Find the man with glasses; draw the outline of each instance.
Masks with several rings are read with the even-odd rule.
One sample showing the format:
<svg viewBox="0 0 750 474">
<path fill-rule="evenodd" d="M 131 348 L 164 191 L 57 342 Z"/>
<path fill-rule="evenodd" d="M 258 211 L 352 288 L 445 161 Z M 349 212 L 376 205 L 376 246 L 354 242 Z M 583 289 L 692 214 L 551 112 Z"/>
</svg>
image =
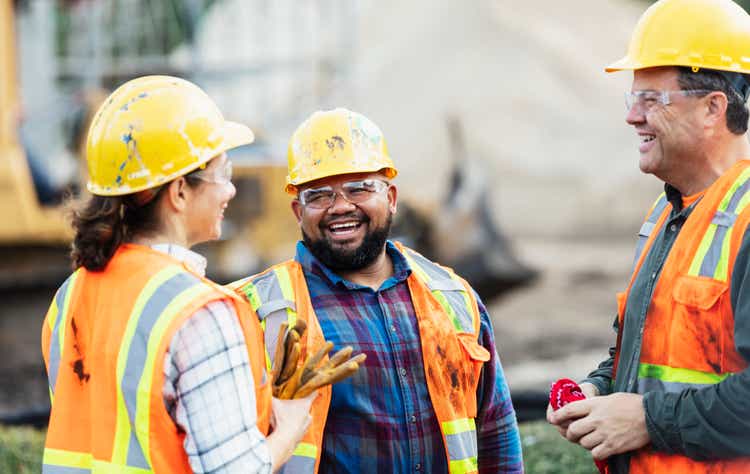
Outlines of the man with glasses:
<svg viewBox="0 0 750 474">
<path fill-rule="evenodd" d="M 291 207 L 303 233 L 293 259 L 233 285 L 249 301 L 265 330 L 269 365 L 282 323 L 305 319 L 308 330 L 301 351 L 324 339 L 334 342 L 333 352 L 348 345 L 368 356 L 356 376 L 321 391 L 313 406 L 313 424 L 283 472 L 399 473 L 403 472 L 452 473 L 488 472 L 499 473 L 523 472 L 517 422 L 496 350 L 489 315 L 474 291 L 462 278 L 398 243 L 388 240 L 392 218 L 397 208 L 397 188 L 391 181 L 397 173 L 379 128 L 362 115 L 343 109 L 313 113 L 292 135 L 288 152 L 289 171 L 286 191 L 294 196 Z"/>
<path fill-rule="evenodd" d="M 652 206 L 639 233 L 632 277 L 624 292 L 618 295 L 617 339 L 609 357 L 580 385 L 589 399 L 571 403 L 555 412 L 548 408 L 548 419 L 571 441 L 591 450 L 595 459 L 609 459 L 609 473 L 750 473 L 750 231 L 750 146 L 747 139 L 750 60 L 750 16 L 731 0 L 659 0 L 644 13 L 634 31 L 627 55 L 608 67 L 606 71 L 634 70 L 632 90 L 626 94 L 627 120 L 639 136 L 640 169 L 665 181 L 665 190 Z"/>
</svg>

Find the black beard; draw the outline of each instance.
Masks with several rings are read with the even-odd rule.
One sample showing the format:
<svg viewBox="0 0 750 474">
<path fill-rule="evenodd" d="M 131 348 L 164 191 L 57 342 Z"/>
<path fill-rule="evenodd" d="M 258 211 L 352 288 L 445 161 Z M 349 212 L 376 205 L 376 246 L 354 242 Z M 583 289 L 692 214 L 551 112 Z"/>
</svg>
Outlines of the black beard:
<svg viewBox="0 0 750 474">
<path fill-rule="evenodd" d="M 352 251 L 346 251 L 342 249 L 335 249 L 329 239 L 325 237 L 314 241 L 302 230 L 302 235 L 305 245 L 316 258 L 327 267 L 335 271 L 355 271 L 366 267 L 373 263 L 382 252 L 390 232 L 392 221 L 392 214 L 389 214 L 387 221 L 384 225 L 371 231 L 366 234 L 361 245 Z M 365 217 L 361 221 L 365 224 L 371 221 Z M 322 232 L 327 226 L 321 226 Z"/>
</svg>

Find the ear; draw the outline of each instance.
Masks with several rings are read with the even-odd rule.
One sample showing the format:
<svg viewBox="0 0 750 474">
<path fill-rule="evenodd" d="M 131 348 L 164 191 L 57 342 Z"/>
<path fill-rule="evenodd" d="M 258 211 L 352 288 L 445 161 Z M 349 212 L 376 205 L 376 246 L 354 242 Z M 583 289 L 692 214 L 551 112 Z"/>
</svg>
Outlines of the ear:
<svg viewBox="0 0 750 474">
<path fill-rule="evenodd" d="M 292 200 L 291 205 L 292 210 L 299 225 L 300 223 L 301 225 L 302 217 L 302 213 L 304 210 L 303 206 L 297 198 L 296 198 Z"/>
<path fill-rule="evenodd" d="M 167 202 L 168 206 L 177 212 L 184 212 L 189 203 L 189 198 L 190 190 L 184 178 L 179 177 L 168 184 L 168 187 L 165 194 L 165 199 Z"/>
<path fill-rule="evenodd" d="M 390 184 L 387 192 L 387 196 L 389 204 L 389 209 L 394 215 L 397 211 L 397 201 L 398 191 L 396 185 Z"/>
<path fill-rule="evenodd" d="M 725 94 L 721 92 L 713 92 L 706 96 L 706 112 L 704 120 L 707 127 L 713 127 L 726 122 L 726 112 L 728 105 L 728 100 Z"/>
</svg>

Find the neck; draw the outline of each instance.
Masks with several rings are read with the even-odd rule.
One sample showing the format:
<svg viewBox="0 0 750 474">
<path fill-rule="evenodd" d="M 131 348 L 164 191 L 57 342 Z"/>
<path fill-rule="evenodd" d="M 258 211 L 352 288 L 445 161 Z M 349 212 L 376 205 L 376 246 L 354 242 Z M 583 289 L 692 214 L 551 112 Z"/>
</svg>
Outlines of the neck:
<svg viewBox="0 0 750 474">
<path fill-rule="evenodd" d="M 139 245 L 150 246 L 157 244 L 176 244 L 188 249 L 194 244 L 189 242 L 185 233 L 179 226 L 172 226 L 168 225 L 157 231 L 146 234 L 137 234 L 133 237 L 132 242 Z"/>
<path fill-rule="evenodd" d="M 392 260 L 387 254 L 384 247 L 382 251 L 375 261 L 366 267 L 355 271 L 345 271 L 336 272 L 344 279 L 363 286 L 367 286 L 376 290 L 381 286 L 384 281 L 393 276 L 394 270 Z"/>
<path fill-rule="evenodd" d="M 681 183 L 670 183 L 681 192 L 683 196 L 690 196 L 705 190 L 739 161 L 746 159 L 750 159 L 750 144 L 746 135 L 732 135 L 731 138 L 719 141 L 708 151 L 705 154 L 702 161 L 703 165 L 701 169 L 692 171 Z"/>
</svg>

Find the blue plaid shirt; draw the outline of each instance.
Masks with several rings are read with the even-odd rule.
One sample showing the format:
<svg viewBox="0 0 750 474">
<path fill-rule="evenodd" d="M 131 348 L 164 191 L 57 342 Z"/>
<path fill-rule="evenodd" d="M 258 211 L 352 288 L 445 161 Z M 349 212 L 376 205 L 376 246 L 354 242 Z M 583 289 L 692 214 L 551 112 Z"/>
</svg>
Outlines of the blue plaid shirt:
<svg viewBox="0 0 750 474">
<path fill-rule="evenodd" d="M 385 281 L 377 291 L 342 279 L 317 260 L 301 242 L 297 245 L 296 260 L 302 265 L 314 309 L 326 339 L 334 342 L 334 351 L 348 345 L 368 356 L 366 362 L 356 375 L 333 386 L 332 400 L 326 424 L 320 473 L 402 473 L 411 472 L 444 473 L 448 471 L 444 444 L 428 391 L 415 312 L 406 281 L 411 272 L 407 261 L 391 242 L 387 242 L 387 252 L 394 264 L 394 275 Z M 486 364 L 477 391 L 478 408 L 477 425 L 479 456 L 479 471 L 483 473 L 523 473 L 520 438 L 511 399 L 495 346 L 491 322 L 484 305 L 479 301 L 481 320 L 479 342 L 493 355 Z"/>
</svg>

